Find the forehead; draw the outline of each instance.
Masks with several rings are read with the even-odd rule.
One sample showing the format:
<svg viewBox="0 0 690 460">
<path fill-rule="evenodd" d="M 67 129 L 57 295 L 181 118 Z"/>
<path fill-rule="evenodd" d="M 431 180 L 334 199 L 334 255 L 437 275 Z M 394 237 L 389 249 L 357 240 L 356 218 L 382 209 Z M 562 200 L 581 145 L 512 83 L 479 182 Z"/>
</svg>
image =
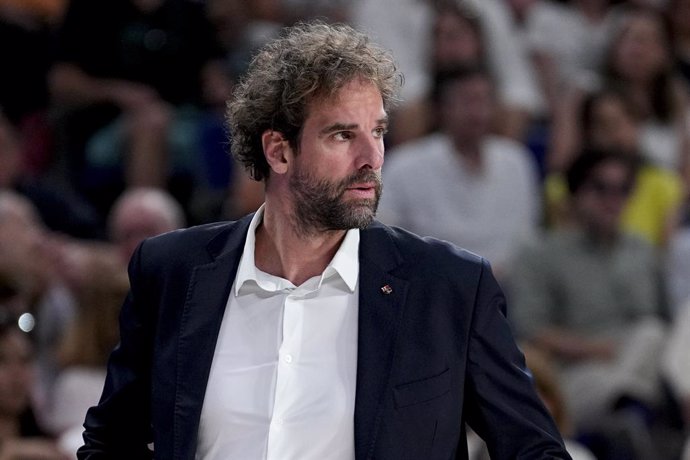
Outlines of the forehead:
<svg viewBox="0 0 690 460">
<path fill-rule="evenodd" d="M 323 117 L 329 118 L 335 116 L 335 117 L 358 113 L 376 111 L 375 116 L 379 117 L 385 114 L 381 92 L 375 84 L 361 79 L 354 79 L 345 84 L 333 94 L 315 98 L 307 104 L 307 120 Z"/>
</svg>

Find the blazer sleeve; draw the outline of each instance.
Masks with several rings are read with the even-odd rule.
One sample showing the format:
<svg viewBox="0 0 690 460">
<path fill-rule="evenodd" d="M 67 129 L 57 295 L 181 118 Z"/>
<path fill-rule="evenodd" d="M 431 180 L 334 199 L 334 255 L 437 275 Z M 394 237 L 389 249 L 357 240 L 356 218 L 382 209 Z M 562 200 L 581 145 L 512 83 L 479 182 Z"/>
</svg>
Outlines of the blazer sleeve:
<svg viewBox="0 0 690 460">
<path fill-rule="evenodd" d="M 484 260 L 476 298 L 469 340 L 467 379 L 465 388 L 466 416 L 467 422 L 487 444 L 492 459 L 571 459 L 566 451 L 560 434 L 552 418 L 537 394 L 531 375 L 526 366 L 523 355 L 517 346 L 506 317 L 506 305 L 504 296 L 492 274 L 488 263 Z"/>
<path fill-rule="evenodd" d="M 130 290 L 124 302 L 120 315 L 120 342 L 110 355 L 107 376 L 102 395 L 98 405 L 89 409 L 86 416 L 83 436 L 85 444 L 78 450 L 77 457 L 82 460 L 111 459 L 153 459 L 153 452 L 149 447 L 153 440 L 151 424 L 150 382 L 153 336 L 153 303 L 148 300 L 146 290 L 150 284 L 143 274 L 142 265 L 143 242 L 135 252 L 129 264 Z"/>
</svg>

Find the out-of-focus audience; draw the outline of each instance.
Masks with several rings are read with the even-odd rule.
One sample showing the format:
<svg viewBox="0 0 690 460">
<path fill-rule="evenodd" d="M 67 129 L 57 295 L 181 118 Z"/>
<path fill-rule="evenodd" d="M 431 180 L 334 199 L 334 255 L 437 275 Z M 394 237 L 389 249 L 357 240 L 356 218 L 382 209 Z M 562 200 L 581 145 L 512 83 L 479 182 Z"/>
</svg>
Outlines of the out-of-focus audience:
<svg viewBox="0 0 690 460">
<path fill-rule="evenodd" d="M 189 187 L 203 182 L 203 167 L 198 138 L 203 112 L 222 104 L 229 95 L 230 83 L 221 63 L 222 51 L 202 3 L 188 0 L 106 0 L 96 3 L 86 0 L 71 0 L 57 35 L 57 57 L 48 79 L 53 98 L 70 118 L 65 130 L 72 142 L 69 152 L 82 173 L 101 174 L 99 182 L 89 181 L 89 177 L 77 177 L 82 187 L 91 192 L 104 191 L 97 204 L 102 208 L 112 204 L 111 198 L 121 190 L 118 186 L 152 186 L 171 189 L 180 197 L 187 196 Z M 103 188 L 106 181 L 114 185 L 110 190 Z"/>
<path fill-rule="evenodd" d="M 188 225 L 235 218 L 258 208 L 264 198 L 262 188 L 231 161 L 224 105 L 258 47 L 296 20 L 348 21 L 394 52 L 406 79 L 401 102 L 391 109 L 380 219 L 423 235 L 450 240 L 489 259 L 508 293 L 509 317 L 521 339 L 536 382 L 555 414 L 567 439 L 578 441 L 599 460 L 679 460 L 690 428 L 688 412 L 690 255 L 690 0 L 212 0 L 0 0 L 0 43 L 0 92 L 0 310 L 34 328 L 27 333 L 0 331 L 0 406 L 12 393 L 19 412 L 34 411 L 33 434 L 47 436 L 24 442 L 12 417 L 0 422 L 0 459 L 72 457 L 79 441 L 81 412 L 98 398 L 107 354 L 117 338 L 116 313 L 127 289 L 126 266 L 133 249 L 145 238 Z M 31 366 L 7 365 L 11 349 L 33 350 L 22 359 Z M 591 150 L 611 152 L 583 169 Z M 23 368 L 36 368 L 31 379 Z"/>
<path fill-rule="evenodd" d="M 62 248 L 62 240 L 44 227 L 32 203 L 24 197 L 12 191 L 0 190 L 0 271 L 16 281 L 21 290 L 21 296 L 25 301 L 26 312 L 32 314 L 36 323 L 33 333 L 35 358 L 38 365 L 35 395 L 39 419 L 50 397 L 53 382 L 57 372 L 56 349 L 66 326 L 72 319 L 74 312 L 74 295 L 60 271 Z"/>
</svg>

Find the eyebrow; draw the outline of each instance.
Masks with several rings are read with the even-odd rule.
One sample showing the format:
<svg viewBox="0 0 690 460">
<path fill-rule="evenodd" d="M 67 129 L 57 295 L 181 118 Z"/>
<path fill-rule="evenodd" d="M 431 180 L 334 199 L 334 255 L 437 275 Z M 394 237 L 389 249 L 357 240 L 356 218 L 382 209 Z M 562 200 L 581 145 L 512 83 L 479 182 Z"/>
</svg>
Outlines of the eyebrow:
<svg viewBox="0 0 690 460">
<path fill-rule="evenodd" d="M 357 123 L 347 124 L 339 122 L 336 122 L 322 129 L 320 132 L 321 135 L 324 135 L 339 131 L 344 131 L 356 129 L 360 126 Z M 388 125 L 389 121 L 389 116 L 384 117 L 379 119 L 376 123 L 380 125 Z"/>
</svg>

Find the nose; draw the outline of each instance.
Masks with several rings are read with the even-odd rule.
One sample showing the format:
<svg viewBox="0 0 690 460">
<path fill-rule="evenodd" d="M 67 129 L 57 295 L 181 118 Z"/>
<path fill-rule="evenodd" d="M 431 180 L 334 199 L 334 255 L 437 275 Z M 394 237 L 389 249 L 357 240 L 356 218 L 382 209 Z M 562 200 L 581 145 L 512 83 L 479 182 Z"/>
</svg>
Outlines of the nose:
<svg viewBox="0 0 690 460">
<path fill-rule="evenodd" d="M 384 146 L 382 138 L 370 137 L 361 138 L 361 142 L 358 148 L 357 165 L 357 169 L 369 168 L 374 170 L 378 170 L 382 167 L 384 160 Z"/>
</svg>

